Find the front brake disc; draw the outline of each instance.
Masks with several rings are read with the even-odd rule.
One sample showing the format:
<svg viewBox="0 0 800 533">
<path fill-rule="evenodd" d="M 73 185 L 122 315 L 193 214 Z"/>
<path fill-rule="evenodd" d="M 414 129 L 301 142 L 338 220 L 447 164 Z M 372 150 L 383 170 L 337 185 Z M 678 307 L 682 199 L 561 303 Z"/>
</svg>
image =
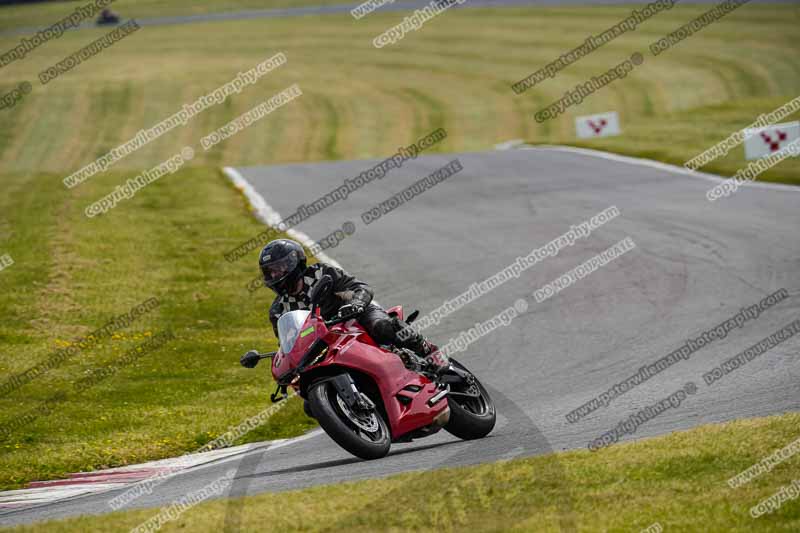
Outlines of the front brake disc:
<svg viewBox="0 0 800 533">
<path fill-rule="evenodd" d="M 379 425 L 375 413 L 373 412 L 368 413 L 367 416 L 360 416 L 352 411 L 345 403 L 340 396 L 336 393 L 336 400 L 341 410 L 353 424 L 367 432 L 374 433 L 378 431 Z"/>
</svg>

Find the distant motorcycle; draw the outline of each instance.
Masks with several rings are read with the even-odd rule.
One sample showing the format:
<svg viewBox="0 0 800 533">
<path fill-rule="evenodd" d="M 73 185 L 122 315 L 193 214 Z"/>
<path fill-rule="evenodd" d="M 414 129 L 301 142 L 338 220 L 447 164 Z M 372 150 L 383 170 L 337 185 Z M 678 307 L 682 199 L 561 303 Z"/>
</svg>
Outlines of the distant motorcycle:
<svg viewBox="0 0 800 533">
<path fill-rule="evenodd" d="M 120 20 L 119 16 L 114 13 L 109 9 L 103 9 L 97 19 L 96 22 L 97 25 L 113 25 L 118 24 Z"/>
<path fill-rule="evenodd" d="M 407 349 L 377 345 L 352 316 L 342 316 L 326 321 L 321 317 L 319 304 L 332 289 L 333 283 L 329 276 L 323 276 L 314 286 L 310 295 L 312 305 L 311 310 L 290 311 L 281 316 L 277 325 L 281 347 L 277 352 L 262 354 L 252 350 L 242 357 L 241 365 L 252 368 L 263 358 L 272 358 L 272 373 L 278 387 L 271 397 L 273 403 L 287 398 L 287 387 L 293 387 L 307 402 L 306 413 L 314 418 L 332 439 L 351 454 L 364 459 L 377 459 L 387 455 L 392 442 L 406 442 L 434 434 L 443 428 L 460 439 L 479 439 L 489 434 L 496 423 L 496 411 L 489 394 L 476 377 L 457 361 L 449 357 L 445 370 L 433 371 L 429 362 Z M 386 312 L 403 320 L 403 307 L 396 306 Z"/>
</svg>

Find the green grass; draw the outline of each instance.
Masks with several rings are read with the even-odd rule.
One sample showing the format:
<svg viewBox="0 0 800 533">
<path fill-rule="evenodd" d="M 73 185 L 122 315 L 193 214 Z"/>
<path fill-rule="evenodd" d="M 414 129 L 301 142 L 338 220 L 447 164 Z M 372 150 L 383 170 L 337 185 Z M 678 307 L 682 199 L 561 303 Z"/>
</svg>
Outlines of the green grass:
<svg viewBox="0 0 800 533">
<path fill-rule="evenodd" d="M 201 503 L 164 527 L 162 531 L 220 531 L 229 511 L 240 517 L 239 531 L 437 531 L 636 532 L 658 521 L 665 531 L 698 532 L 791 532 L 800 530 L 800 500 L 787 501 L 775 512 L 753 520 L 748 513 L 750 508 L 796 478 L 799 458 L 795 456 L 746 485 L 731 490 L 726 480 L 796 439 L 800 415 L 792 414 L 705 426 L 652 439 L 612 446 L 595 453 L 582 450 L 474 466 L 397 475 L 382 479 L 345 483 L 296 491 Z M 51 532 L 72 531 L 105 532 L 128 530 L 158 514 L 157 508 L 46 523 L 14 529 L 21 532 Z"/>
<path fill-rule="evenodd" d="M 800 95 L 800 45 L 795 36 L 800 17 L 800 6 L 746 5 L 659 56 L 650 57 L 646 46 L 703 12 L 708 6 L 686 5 L 664 12 L 563 70 L 556 77 L 518 96 L 509 86 L 630 13 L 630 7 L 559 7 L 515 9 L 466 9 L 447 11 L 393 46 L 373 49 L 371 39 L 402 19 L 403 13 L 374 13 L 360 21 L 341 15 L 146 27 L 42 88 L 35 82 L 33 92 L 11 110 L 4 110 L 0 151 L 0 167 L 6 171 L 70 173 L 196 98 L 279 51 L 285 51 L 289 62 L 225 104 L 218 105 L 119 163 L 118 168 L 139 169 L 160 161 L 292 83 L 298 83 L 305 94 L 278 116 L 270 117 L 199 157 L 198 165 L 251 164 L 382 157 L 439 126 L 447 128 L 448 139 L 433 149 L 440 152 L 485 150 L 502 141 L 520 137 L 534 143 L 574 143 L 574 116 L 616 109 L 621 114 L 623 136 L 593 141 L 591 146 L 683 163 L 764 113 Z M 629 57 L 635 50 L 647 53 L 645 63 L 628 76 L 595 93 L 554 120 L 538 125 L 532 115 L 569 89 Z M 3 69 L 3 91 L 24 80 L 35 81 L 38 73 L 104 33 L 103 29 L 68 33 Z M 763 180 L 800 182 L 800 160 L 785 161 L 762 175 Z M 728 174 L 745 165 L 740 148 L 709 168 Z M 10 48 L 15 38 L 0 38 L 0 49 Z"/>
<path fill-rule="evenodd" d="M 230 266 L 221 255 L 262 229 L 245 211 L 243 200 L 218 174 L 218 166 L 382 157 L 441 126 L 449 137 L 429 152 L 482 151 L 501 141 L 519 137 L 538 143 L 573 142 L 573 116 L 615 109 L 621 113 L 624 135 L 590 145 L 682 163 L 800 92 L 800 46 L 796 38 L 798 6 L 748 5 L 637 69 L 631 76 L 596 93 L 563 117 L 538 125 L 532 115 L 576 84 L 610 67 L 707 9 L 702 6 L 678 6 L 612 42 L 526 94 L 516 96 L 509 86 L 630 13 L 630 7 L 469 9 L 446 12 L 395 45 L 377 51 L 371 39 L 403 18 L 401 13 L 375 13 L 358 22 L 345 15 L 146 27 L 43 87 L 36 82 L 38 73 L 105 33 L 107 29 L 70 32 L 2 69 L 1 93 L 26 80 L 34 83 L 33 92 L 11 109 L 0 110 L 0 253 L 10 253 L 17 263 L 0 273 L 0 374 L 23 372 L 56 348 L 153 295 L 164 304 L 125 331 L 0 401 L 1 423 L 29 411 L 54 392 L 67 390 L 86 370 L 106 363 L 149 335 L 170 329 L 178 338 L 90 390 L 70 395 L 54 414 L 36 420 L 0 443 L 0 488 L 18 487 L 27 480 L 57 477 L 65 473 L 170 456 L 193 449 L 267 405 L 264 370 L 249 372 L 236 365 L 239 354 L 247 348 L 275 346 L 266 317 L 268 293 L 248 294 L 244 286 L 255 274 L 255 256 Z M 278 51 L 285 51 L 289 62 L 231 99 L 210 109 L 73 190 L 65 190 L 60 179 Z M 198 151 L 192 167 L 152 185 L 99 219 L 86 220 L 82 210 L 139 170 L 152 167 L 189 145 Z M 199 149 L 199 138 L 293 83 L 298 83 L 305 95 L 206 153 Z M 0 19 L 11 24 L 47 24 L 72 5 L 55 3 L 0 9 Z M 294 402 L 251 440 L 296 434 L 310 425 Z M 800 183 L 800 161 L 787 161 L 763 175 L 763 179 Z M 124 4 L 114 4 L 122 14 L 144 16 L 161 9 L 155 0 Z M 744 163 L 736 153 L 710 169 L 728 173 Z M 0 37 L 0 50 L 9 50 L 20 37 Z M 164 14 L 182 11 L 189 1 L 169 4 Z M 222 3 L 204 2 L 197 9 L 220 10 Z"/>
<path fill-rule="evenodd" d="M 733 104 L 712 105 L 677 113 L 673 116 L 663 118 L 669 124 L 661 131 L 652 131 L 652 126 L 646 122 L 622 116 L 624 134 L 617 137 L 599 138 L 580 142 L 566 136 L 553 142 L 656 160 L 681 166 L 688 160 L 718 143 L 732 133 L 750 125 L 760 114 L 770 112 L 788 102 L 791 98 L 749 98 L 740 100 Z M 744 146 L 740 145 L 725 156 L 715 160 L 698 170 L 725 176 L 733 176 L 737 170 L 746 168 L 749 162 L 744 157 Z M 800 162 L 789 159 L 760 175 L 757 180 L 800 185 Z M 800 113 L 796 113 L 791 117 L 781 121 L 800 120 Z M 639 142 L 630 142 L 634 138 Z"/>
<path fill-rule="evenodd" d="M 1 248 L 17 262 L 0 273 L 0 311 L 1 375 L 5 378 L 28 369 L 56 349 L 105 324 L 109 318 L 152 296 L 162 301 L 156 310 L 4 398 L 0 398 L 1 424 L 32 410 L 56 392 L 67 392 L 66 400 L 54 406 L 54 413 L 39 418 L 0 441 L 0 488 L 12 488 L 34 479 L 56 478 L 70 472 L 133 463 L 192 451 L 269 405 L 270 380 L 267 364 L 250 371 L 239 366 L 237 358 L 249 348 L 275 349 L 276 343 L 266 315 L 271 296 L 266 290 L 250 294 L 243 287 L 257 272 L 252 261 L 225 262 L 221 252 L 262 229 L 247 213 L 244 199 L 216 169 L 192 168 L 159 180 L 99 218 L 89 219 L 83 216 L 84 207 L 110 191 L 127 176 L 112 172 L 67 192 L 58 182 L 58 176 L 6 176 L 8 193 L 0 196 L 0 210 L 6 218 L 9 233 Z M 160 331 L 172 331 L 176 338 L 154 353 L 148 353 L 94 387 L 76 390 L 73 384 L 90 370 L 114 363 L 124 353 Z M 303 414 L 299 401 L 295 400 L 246 438 L 246 442 L 295 435 L 316 424 Z"/>
</svg>

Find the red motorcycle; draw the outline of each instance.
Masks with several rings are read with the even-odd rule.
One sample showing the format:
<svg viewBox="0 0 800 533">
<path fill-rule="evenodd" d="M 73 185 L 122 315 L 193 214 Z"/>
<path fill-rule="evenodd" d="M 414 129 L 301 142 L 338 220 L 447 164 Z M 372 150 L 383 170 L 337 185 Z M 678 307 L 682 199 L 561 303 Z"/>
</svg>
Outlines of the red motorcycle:
<svg viewBox="0 0 800 533">
<path fill-rule="evenodd" d="M 289 311 L 281 316 L 277 325 L 280 342 L 280 351 L 264 354 L 252 350 L 242 357 L 242 365 L 252 368 L 260 359 L 272 358 L 272 373 L 278 388 L 271 396 L 273 403 L 287 398 L 287 387 L 292 387 L 306 402 L 306 414 L 314 418 L 332 439 L 351 454 L 367 460 L 387 456 L 392 442 L 405 442 L 434 434 L 443 428 L 460 439 L 477 439 L 488 435 L 496 423 L 496 410 L 488 393 L 475 376 L 453 358 L 447 358 L 444 368 L 432 369 L 430 363 L 409 350 L 376 344 L 352 316 L 341 316 L 325 321 L 321 316 L 319 304 L 333 288 L 330 276 L 323 276 L 314 286 L 310 295 L 312 310 Z M 403 321 L 403 307 L 397 306 L 386 311 Z M 414 313 L 406 323 L 411 323 L 418 313 Z"/>
</svg>

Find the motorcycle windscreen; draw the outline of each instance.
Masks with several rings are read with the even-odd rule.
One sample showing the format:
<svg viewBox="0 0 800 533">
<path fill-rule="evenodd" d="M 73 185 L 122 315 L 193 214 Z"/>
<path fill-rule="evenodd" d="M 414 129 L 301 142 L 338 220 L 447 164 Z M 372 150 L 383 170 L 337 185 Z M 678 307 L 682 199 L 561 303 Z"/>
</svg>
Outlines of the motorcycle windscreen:
<svg viewBox="0 0 800 533">
<path fill-rule="evenodd" d="M 277 327 L 281 350 L 285 354 L 289 354 L 293 348 L 297 340 L 301 334 L 301 329 L 310 314 L 309 310 L 296 310 L 285 313 L 278 319 Z"/>
</svg>

